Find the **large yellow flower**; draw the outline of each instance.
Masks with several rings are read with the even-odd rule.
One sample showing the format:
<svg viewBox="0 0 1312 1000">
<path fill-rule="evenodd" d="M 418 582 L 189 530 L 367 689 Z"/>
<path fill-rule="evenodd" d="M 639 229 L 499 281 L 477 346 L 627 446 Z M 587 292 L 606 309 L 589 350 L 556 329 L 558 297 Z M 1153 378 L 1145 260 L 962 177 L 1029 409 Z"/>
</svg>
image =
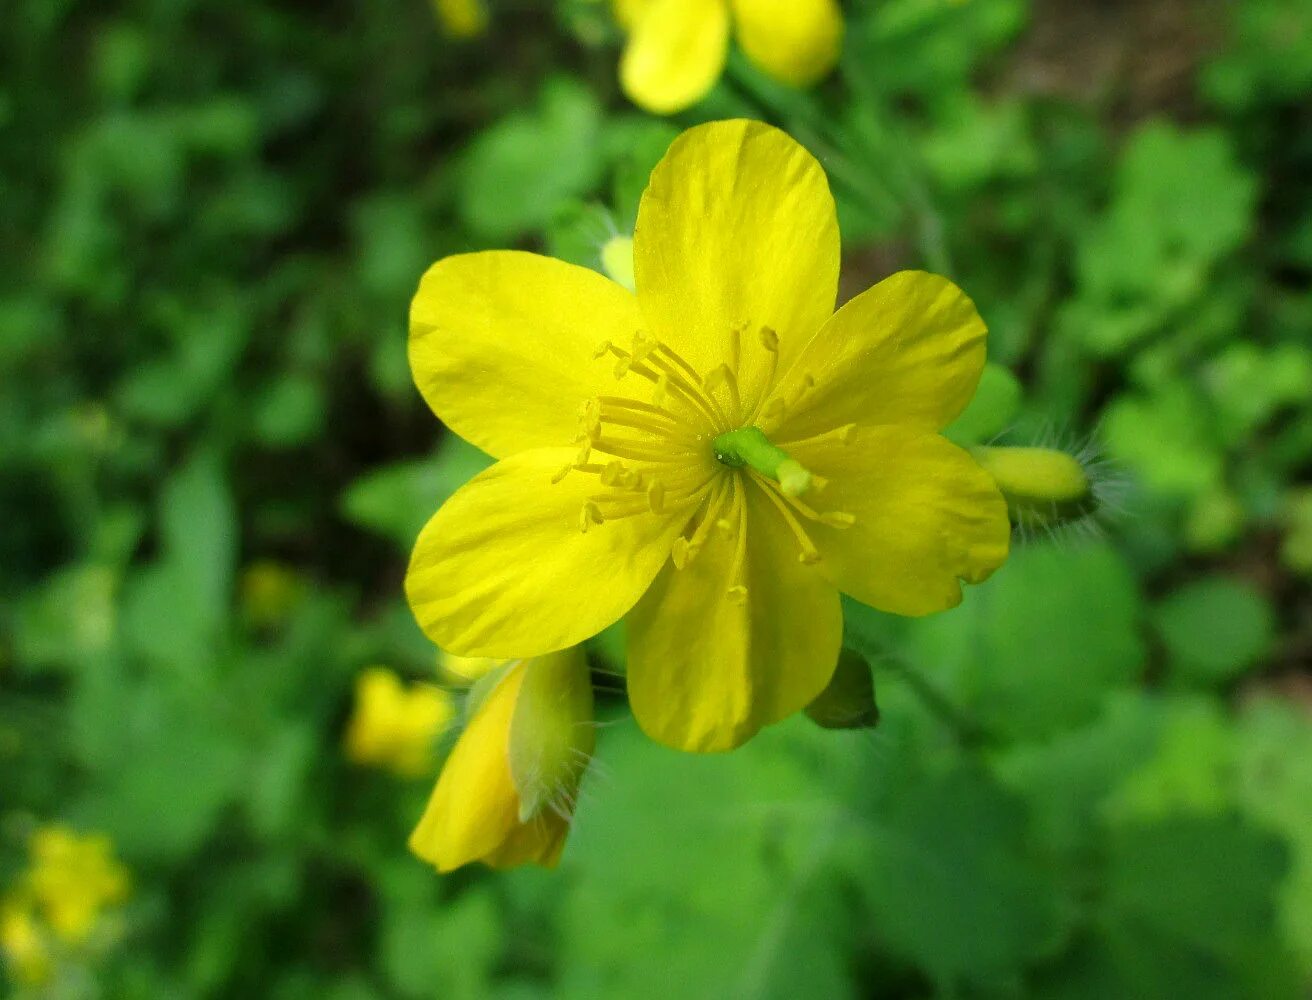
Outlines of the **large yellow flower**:
<svg viewBox="0 0 1312 1000">
<path fill-rule="evenodd" d="M 970 300 L 948 280 L 919 271 L 895 274 L 833 312 L 839 267 L 839 239 L 832 197 L 820 164 L 786 134 L 758 122 L 730 121 L 699 126 L 680 136 L 654 171 L 641 202 L 634 240 L 636 294 L 589 270 L 524 252 L 487 252 L 445 258 L 427 272 L 412 305 L 410 355 L 417 386 L 447 426 L 501 460 L 454 495 L 423 528 L 412 557 L 406 590 L 419 622 L 435 643 L 460 655 L 530 656 L 575 645 L 627 614 L 629 695 L 639 725 L 659 742 L 690 750 L 726 750 L 806 705 L 825 687 L 837 662 L 842 629 L 839 590 L 885 611 L 919 616 L 958 604 L 961 580 L 979 582 L 1005 560 L 1010 535 L 1005 504 L 991 478 L 965 453 L 937 434 L 972 397 L 985 359 L 985 328 Z"/>
<path fill-rule="evenodd" d="M 795 86 L 811 86 L 830 72 L 839 57 L 843 33 L 842 15 L 836 0 L 614 0 L 617 18 L 630 34 L 620 66 L 621 84 L 632 101 L 651 111 L 667 115 L 687 107 L 705 95 L 720 77 L 727 59 L 731 20 L 736 22 L 738 41 L 749 58 L 772 77 Z"/>
</svg>

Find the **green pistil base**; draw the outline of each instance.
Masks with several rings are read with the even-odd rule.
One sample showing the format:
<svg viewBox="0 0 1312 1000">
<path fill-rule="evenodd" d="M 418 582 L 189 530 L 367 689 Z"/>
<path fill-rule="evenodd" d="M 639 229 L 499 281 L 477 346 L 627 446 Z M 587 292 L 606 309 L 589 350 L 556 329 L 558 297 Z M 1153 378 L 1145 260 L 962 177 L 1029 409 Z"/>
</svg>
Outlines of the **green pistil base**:
<svg viewBox="0 0 1312 1000">
<path fill-rule="evenodd" d="M 789 496 L 800 496 L 812 485 L 812 475 L 786 452 L 773 444 L 758 427 L 748 426 L 718 435 L 712 442 L 715 458 L 723 464 L 732 468 L 748 467 L 779 483 L 782 491 Z"/>
</svg>

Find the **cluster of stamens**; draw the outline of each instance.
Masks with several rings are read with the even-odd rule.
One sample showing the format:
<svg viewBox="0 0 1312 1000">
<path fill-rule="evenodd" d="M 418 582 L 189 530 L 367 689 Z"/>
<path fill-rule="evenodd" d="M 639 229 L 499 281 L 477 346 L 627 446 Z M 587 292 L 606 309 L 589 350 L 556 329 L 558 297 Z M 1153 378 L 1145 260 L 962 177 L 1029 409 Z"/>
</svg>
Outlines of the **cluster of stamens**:
<svg viewBox="0 0 1312 1000">
<path fill-rule="evenodd" d="M 767 441 L 755 424 L 777 424 L 816 384 L 810 374 L 802 374 L 789 398 L 775 395 L 745 415 L 738 376 L 742 338 L 748 324 L 742 324 L 731 332 L 729 359 L 703 376 L 671 347 L 639 330 L 628 351 L 608 340 L 597 348 L 594 358 L 613 357 L 616 381 L 636 376 L 652 384 L 650 401 L 606 394 L 585 401 L 579 413 L 578 454 L 551 481 L 557 484 L 575 471 L 596 476 L 603 490 L 588 497 L 580 510 L 579 529 L 584 532 L 607 521 L 649 513 L 661 516 L 696 502 L 701 512 L 691 533 L 675 539 L 670 557 L 680 570 L 695 558 L 715 530 L 730 536 L 740 527 L 721 514 L 730 508 L 728 491 L 742 488 L 738 478 L 718 475 L 723 467 L 743 469 L 760 487 L 783 518 L 799 545 L 801 563 L 816 563 L 821 557 L 802 522 L 808 521 L 834 528 L 849 528 L 856 519 L 843 511 L 818 512 L 798 497 L 804 492 L 822 492 L 826 480 L 812 475 Z M 766 387 L 774 384 L 778 366 L 778 337 L 770 327 L 760 327 L 757 339 L 767 358 Z M 770 450 L 788 461 L 754 461 L 755 451 L 745 446 L 759 438 L 768 460 Z M 855 427 L 850 425 L 824 435 L 849 445 L 855 436 Z M 739 603 L 747 599 L 745 586 L 730 587 L 729 599 Z M 734 447 L 746 435 L 743 448 Z"/>
</svg>

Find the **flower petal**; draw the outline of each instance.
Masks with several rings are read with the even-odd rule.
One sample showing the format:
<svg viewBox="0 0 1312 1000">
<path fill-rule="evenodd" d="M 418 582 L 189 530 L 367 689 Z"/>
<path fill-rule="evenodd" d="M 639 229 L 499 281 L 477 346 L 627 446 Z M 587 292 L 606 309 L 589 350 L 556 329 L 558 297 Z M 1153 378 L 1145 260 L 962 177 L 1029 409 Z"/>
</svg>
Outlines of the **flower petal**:
<svg viewBox="0 0 1312 1000">
<path fill-rule="evenodd" d="M 628 617 L 628 690 L 633 711 L 642 729 L 657 741 L 685 751 L 720 751 L 739 746 L 763 727 L 799 711 L 823 690 L 834 670 L 841 645 L 842 617 L 837 592 L 813 566 L 799 563 L 797 543 L 760 489 L 740 477 L 709 516 L 728 525 L 712 529 L 701 552 L 680 570 L 669 564 Z"/>
<path fill-rule="evenodd" d="M 412 851 L 445 873 L 494 853 L 518 826 L 519 803 L 509 770 L 508 745 L 511 722 L 525 672 L 525 662 L 509 668 L 479 707 L 447 759 L 422 817 L 408 843 Z"/>
<path fill-rule="evenodd" d="M 670 552 L 670 544 L 685 523 L 672 511 L 661 517 L 646 512 L 580 530 L 580 514 L 587 499 L 602 491 L 596 477 L 576 470 L 554 485 L 551 478 L 577 457 L 574 449 L 535 449 L 502 460 L 459 490 L 424 527 L 414 549 L 406 579 L 406 593 L 420 626 L 437 645 L 462 656 L 515 657 L 534 656 L 562 649 L 588 639 L 625 614 L 646 589 Z"/>
<path fill-rule="evenodd" d="M 973 583 L 984 580 L 1007 559 L 1010 533 L 1006 504 L 990 476 L 964 451 L 940 436 L 904 427 L 862 427 L 846 445 L 835 435 L 789 447 L 792 455 L 812 472 L 830 481 L 812 500 L 822 511 L 849 513 L 856 518 L 852 527 L 840 529 L 812 522 L 806 526 L 823 557 L 820 568 L 839 589 L 871 607 L 897 614 L 919 616 L 953 607 L 961 601 L 960 578 Z"/>
<path fill-rule="evenodd" d="M 789 374 L 778 383 L 766 410 L 775 400 L 792 401 L 779 429 L 761 424 L 775 441 L 797 440 L 850 423 L 873 425 L 895 424 L 939 431 L 959 415 L 974 394 L 984 364 L 986 329 L 972 301 L 948 279 L 920 271 L 904 271 L 891 276 L 845 304 L 802 351 Z M 814 379 L 814 387 L 803 390 L 808 376 Z"/>
<path fill-rule="evenodd" d="M 798 87 L 810 86 L 824 77 L 832 70 L 840 55 L 844 26 L 841 12 L 835 0 L 732 0 L 737 35 L 740 45 L 751 60 L 776 79 Z"/>
<path fill-rule="evenodd" d="M 725 0 L 654 0 L 640 9 L 631 4 L 621 8 L 622 16 L 632 20 L 631 34 L 621 59 L 620 76 L 622 87 L 629 98 L 648 111 L 660 114 L 670 114 L 687 108 L 706 94 L 721 75 L 727 55 L 729 34 L 729 15 Z"/>
<path fill-rule="evenodd" d="M 513 251 L 492 251 L 448 257 L 434 264 L 424 276 L 411 306 L 409 355 L 415 382 L 436 415 L 456 433 L 498 458 L 528 448 L 568 445 L 577 432 L 578 407 L 584 400 L 615 388 L 608 361 L 593 359 L 594 350 L 606 339 L 629 339 L 643 324 L 633 294 L 596 272 L 539 255 Z"/>
<path fill-rule="evenodd" d="M 803 345 L 822 327 L 834 308 L 839 268 L 839 238 L 834 203 L 825 174 L 813 156 L 785 133 L 759 122 L 737 120 L 710 123 L 687 130 L 674 142 L 654 171 L 640 204 L 634 239 L 635 278 L 643 314 L 654 333 L 704 374 L 731 358 L 732 329 L 746 324 L 738 373 L 745 409 L 750 412 L 765 390 L 772 360 L 760 341 L 761 327 L 770 327 L 778 336 L 778 371 L 784 372 Z"/>
</svg>

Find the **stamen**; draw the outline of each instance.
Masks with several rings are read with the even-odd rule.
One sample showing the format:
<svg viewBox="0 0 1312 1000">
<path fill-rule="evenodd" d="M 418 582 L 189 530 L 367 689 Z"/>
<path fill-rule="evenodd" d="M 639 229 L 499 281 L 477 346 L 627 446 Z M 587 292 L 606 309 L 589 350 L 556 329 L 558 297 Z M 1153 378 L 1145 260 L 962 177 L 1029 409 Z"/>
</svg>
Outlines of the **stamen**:
<svg viewBox="0 0 1312 1000">
<path fill-rule="evenodd" d="M 574 463 L 569 463 L 551 477 L 551 484 L 556 485 L 564 480 L 570 472 L 574 471 L 575 467 Z"/>
<path fill-rule="evenodd" d="M 727 364 L 723 363 L 710 371 L 703 381 L 703 387 L 709 393 L 713 393 L 721 386 L 727 387 L 730 398 L 732 411 L 737 415 L 741 414 L 742 409 L 738 383 L 733 369 Z"/>
<path fill-rule="evenodd" d="M 653 514 L 662 515 L 665 511 L 665 487 L 657 480 L 653 480 L 646 492 L 649 509 Z"/>
<path fill-rule="evenodd" d="M 590 527 L 594 524 L 599 525 L 605 522 L 599 507 L 595 502 L 589 500 L 584 503 L 580 512 L 580 532 L 586 534 Z"/>
<path fill-rule="evenodd" d="M 728 588 L 727 595 L 731 603 L 740 606 L 746 603 L 748 595 L 748 588 L 743 585 L 735 585 Z"/>
<path fill-rule="evenodd" d="M 766 379 L 764 385 L 768 388 L 773 386 L 778 367 L 779 341 L 777 333 L 770 326 L 762 326 L 759 331 L 759 341 L 769 356 L 769 365 Z"/>
<path fill-rule="evenodd" d="M 792 511 L 778 491 L 777 487 L 769 480 L 752 470 L 753 477 L 766 487 L 763 491 L 783 517 L 787 525 L 792 532 L 801 549 L 798 561 L 804 564 L 813 564 L 820 561 L 821 555 Z"/>
</svg>

